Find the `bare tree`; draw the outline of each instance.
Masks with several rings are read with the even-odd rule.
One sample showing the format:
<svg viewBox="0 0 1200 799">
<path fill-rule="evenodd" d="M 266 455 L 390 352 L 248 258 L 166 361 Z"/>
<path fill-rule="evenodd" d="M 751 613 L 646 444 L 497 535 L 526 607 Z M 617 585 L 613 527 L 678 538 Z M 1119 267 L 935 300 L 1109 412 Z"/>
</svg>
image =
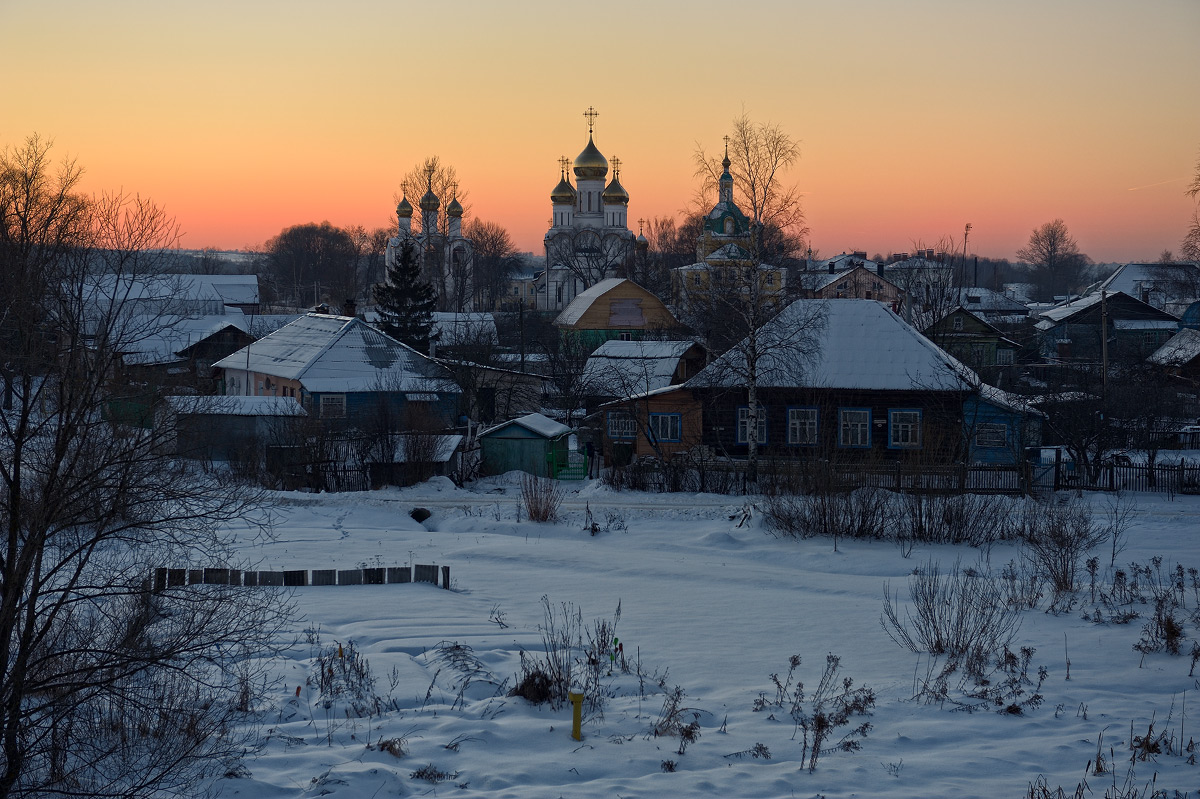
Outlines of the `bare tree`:
<svg viewBox="0 0 1200 799">
<path fill-rule="evenodd" d="M 481 310 L 493 308 L 505 297 L 508 277 L 519 264 L 516 247 L 507 230 L 497 223 L 473 218 L 465 227 L 465 234 L 471 241 L 474 252 L 473 281 L 476 308 Z"/>
<path fill-rule="evenodd" d="M 1200 206 L 1193 213 L 1190 227 L 1181 244 L 1181 254 L 1184 259 L 1200 262 Z M 1200 158 L 1197 159 L 1195 175 L 1185 193 L 1200 203 Z"/>
<path fill-rule="evenodd" d="M 311 307 L 327 300 L 339 305 L 344 299 L 357 296 L 359 251 L 351 234 L 326 222 L 309 223 L 286 228 L 267 242 L 263 256 L 266 275 L 277 299 L 284 298 L 297 307 Z"/>
<path fill-rule="evenodd" d="M 735 200 L 748 213 L 759 229 L 754 242 L 759 263 L 781 263 L 787 259 L 800 257 L 806 248 L 809 231 L 803 210 L 800 191 L 795 184 L 785 182 L 785 175 L 800 159 L 800 144 L 774 122 L 756 123 L 744 112 L 732 122 L 732 131 L 727 143 Z M 723 171 L 722 158 L 709 154 L 699 145 L 694 155 L 697 176 L 701 180 L 695 205 L 699 211 L 706 211 L 717 188 Z"/>
<path fill-rule="evenodd" d="M 426 192 L 431 190 L 438 198 L 442 206 L 443 213 L 439 214 L 438 231 L 421 231 L 426 233 L 435 232 L 444 235 L 448 234 L 449 217 L 444 211 L 447 204 L 453 199 L 457 199 L 464 209 L 463 218 L 468 218 L 471 206 L 466 202 L 470 192 L 461 188 L 455 167 L 442 161 L 436 154 L 425 159 L 409 171 L 401 181 L 401 197 L 395 197 L 397 203 L 404 196 L 415 206 Z M 424 224 L 420 213 L 414 215 L 419 223 Z"/>
<path fill-rule="evenodd" d="M 1057 296 L 1067 295 L 1079 288 L 1090 259 L 1079 251 L 1077 242 L 1070 234 L 1063 219 L 1055 219 L 1036 228 L 1031 232 L 1028 244 L 1017 252 L 1017 258 L 1029 265 L 1032 279 L 1036 286 L 1041 300 L 1050 300 Z"/>
<path fill-rule="evenodd" d="M 546 240 L 547 262 L 549 266 L 563 266 L 581 281 L 584 291 L 604 279 L 628 270 L 634 254 L 633 241 L 626 231 L 580 228 L 556 231 Z"/>
<path fill-rule="evenodd" d="M 0 602 L 0 796 L 152 796 L 193 793 L 198 781 L 240 755 L 246 742 L 232 726 L 256 701 L 263 676 L 257 667 L 286 618 L 270 590 L 216 585 L 154 585 L 154 566 L 228 566 L 235 563 L 220 526 L 233 519 L 253 518 L 261 498 L 257 492 L 164 453 L 171 431 L 117 424 L 105 414 L 121 373 L 121 356 L 134 338 L 153 331 L 165 319 L 129 310 L 133 278 L 153 274 L 163 254 L 179 238 L 175 222 L 150 201 L 121 194 L 86 198 L 77 192 L 80 170 L 71 162 L 52 168 L 49 143 L 31 136 L 22 147 L 0 153 L 0 265 L 5 279 L 4 328 L 24 331 L 3 341 L 10 402 L 0 415 Z"/>
</svg>

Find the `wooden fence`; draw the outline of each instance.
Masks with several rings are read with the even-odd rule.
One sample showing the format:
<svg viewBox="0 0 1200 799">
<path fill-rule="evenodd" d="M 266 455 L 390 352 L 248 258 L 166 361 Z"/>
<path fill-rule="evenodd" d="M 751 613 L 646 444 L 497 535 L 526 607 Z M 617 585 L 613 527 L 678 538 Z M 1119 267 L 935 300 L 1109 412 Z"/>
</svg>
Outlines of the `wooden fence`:
<svg viewBox="0 0 1200 799">
<path fill-rule="evenodd" d="M 1190 464 L 1182 461 L 1175 464 L 1157 464 L 1152 467 L 1140 464 L 1102 464 L 1093 478 L 1070 462 L 1061 461 L 1051 464 L 1033 466 L 1033 484 L 1035 488 L 1055 490 L 1069 489 L 1103 491 L 1153 492 L 1175 494 L 1200 494 L 1200 464 Z"/>
<path fill-rule="evenodd" d="M 161 591 L 174 587 L 193 585 L 270 586 L 287 587 L 367 585 L 385 585 L 413 583 L 427 583 L 439 585 L 444 589 L 450 589 L 450 566 L 415 564 L 410 566 L 345 569 L 281 570 L 242 570 L 226 568 L 155 568 L 153 576 L 153 590 Z"/>
</svg>

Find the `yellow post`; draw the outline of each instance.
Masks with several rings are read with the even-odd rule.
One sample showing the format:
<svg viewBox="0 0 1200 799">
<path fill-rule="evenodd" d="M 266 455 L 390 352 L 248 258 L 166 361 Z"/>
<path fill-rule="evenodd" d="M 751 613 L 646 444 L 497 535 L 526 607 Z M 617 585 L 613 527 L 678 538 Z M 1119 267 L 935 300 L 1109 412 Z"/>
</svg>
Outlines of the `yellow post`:
<svg viewBox="0 0 1200 799">
<path fill-rule="evenodd" d="M 572 715 L 572 738 L 578 741 L 582 741 L 581 728 L 581 723 L 582 703 L 585 696 L 581 693 L 569 692 L 569 699 L 573 706 Z"/>
</svg>

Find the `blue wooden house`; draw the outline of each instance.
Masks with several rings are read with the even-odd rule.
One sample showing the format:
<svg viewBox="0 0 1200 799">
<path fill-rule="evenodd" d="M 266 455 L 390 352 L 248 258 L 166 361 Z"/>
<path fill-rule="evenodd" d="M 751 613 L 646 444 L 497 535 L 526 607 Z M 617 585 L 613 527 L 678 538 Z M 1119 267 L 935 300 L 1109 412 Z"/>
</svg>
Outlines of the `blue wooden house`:
<svg viewBox="0 0 1200 799">
<path fill-rule="evenodd" d="M 1041 425 L 1046 415 L 1029 405 L 1023 398 L 985 384 L 980 384 L 979 390 L 968 397 L 963 403 L 963 437 L 967 447 L 968 463 L 991 465 L 1014 465 L 1024 461 L 1026 448 L 1041 445 Z"/>
<path fill-rule="evenodd" d="M 451 426 L 457 418 L 460 390 L 445 367 L 357 318 L 311 313 L 301 317 L 214 364 L 220 371 L 225 395 L 293 397 L 313 419 L 319 419 L 330 429 L 368 428 L 373 430 L 436 429 Z"/>
</svg>

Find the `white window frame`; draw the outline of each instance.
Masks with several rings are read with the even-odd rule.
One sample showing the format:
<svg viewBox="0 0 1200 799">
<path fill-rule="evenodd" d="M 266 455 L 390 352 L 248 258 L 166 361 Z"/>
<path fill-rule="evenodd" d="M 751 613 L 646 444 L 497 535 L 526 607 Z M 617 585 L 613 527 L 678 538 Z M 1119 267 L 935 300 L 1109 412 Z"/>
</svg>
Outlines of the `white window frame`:
<svg viewBox="0 0 1200 799">
<path fill-rule="evenodd" d="M 739 406 L 737 409 L 736 444 L 749 444 L 749 439 L 748 431 L 749 427 L 749 406 Z M 767 437 L 767 414 L 764 406 L 759 405 L 758 410 L 756 444 L 766 443 Z"/>
<path fill-rule="evenodd" d="M 922 413 L 920 409 L 889 409 L 888 426 L 888 446 L 892 449 L 919 449 L 922 445 L 921 429 L 922 425 Z"/>
<path fill-rule="evenodd" d="M 606 432 L 609 438 L 615 441 L 625 441 L 637 439 L 637 425 L 635 417 L 627 411 L 609 411 L 606 417 Z"/>
<path fill-rule="evenodd" d="M 650 413 L 648 426 L 651 433 L 658 442 L 680 442 L 682 438 L 682 417 L 680 413 L 662 412 L 664 413 Z"/>
<path fill-rule="evenodd" d="M 838 437 L 839 447 L 846 448 L 871 448 L 871 412 L 870 408 L 855 407 L 857 408 L 839 408 L 839 430 Z"/>
<path fill-rule="evenodd" d="M 320 394 L 320 418 L 346 418 L 346 394 Z"/>
<path fill-rule="evenodd" d="M 819 413 L 816 407 L 788 407 L 787 412 L 787 444 L 797 446 L 816 446 L 819 442 Z"/>
</svg>

